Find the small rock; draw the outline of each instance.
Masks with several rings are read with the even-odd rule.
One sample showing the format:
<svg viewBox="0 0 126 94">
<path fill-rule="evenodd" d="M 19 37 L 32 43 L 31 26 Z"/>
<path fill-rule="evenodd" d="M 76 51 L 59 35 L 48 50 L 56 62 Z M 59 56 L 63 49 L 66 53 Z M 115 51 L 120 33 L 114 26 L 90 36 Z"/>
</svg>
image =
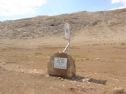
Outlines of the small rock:
<svg viewBox="0 0 126 94">
<path fill-rule="evenodd" d="M 71 81 L 71 83 L 77 83 L 77 81 Z"/>
<path fill-rule="evenodd" d="M 48 78 L 50 76 L 48 74 L 44 76 Z"/>
<path fill-rule="evenodd" d="M 96 60 L 100 60 L 100 58 L 96 58 Z"/>
<path fill-rule="evenodd" d="M 61 79 L 61 77 L 57 77 L 57 79 Z"/>
<path fill-rule="evenodd" d="M 76 87 L 72 87 L 68 89 L 71 91 L 76 91 L 78 89 Z"/>
<path fill-rule="evenodd" d="M 89 79 L 87 77 L 86 79 L 82 79 L 82 82 L 88 82 Z"/>
<path fill-rule="evenodd" d="M 62 78 L 59 80 L 64 81 L 64 79 Z"/>
<path fill-rule="evenodd" d="M 125 89 L 120 87 L 117 88 L 117 87 L 113 89 L 113 94 L 126 94 Z"/>
<path fill-rule="evenodd" d="M 81 85 L 79 84 L 75 85 L 78 87 L 81 87 Z"/>
<path fill-rule="evenodd" d="M 107 81 L 108 80 L 103 80 L 91 78 L 87 81 L 89 82 L 92 82 L 93 83 L 106 85 Z"/>
<path fill-rule="evenodd" d="M 63 81 L 65 80 L 61 77 L 57 77 L 59 80 Z"/>
</svg>

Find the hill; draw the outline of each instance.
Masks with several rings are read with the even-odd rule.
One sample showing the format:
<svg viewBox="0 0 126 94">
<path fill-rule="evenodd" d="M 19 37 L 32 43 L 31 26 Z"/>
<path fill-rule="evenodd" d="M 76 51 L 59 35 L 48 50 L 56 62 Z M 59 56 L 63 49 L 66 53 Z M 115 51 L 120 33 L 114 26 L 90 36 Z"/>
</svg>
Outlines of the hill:
<svg viewBox="0 0 126 94">
<path fill-rule="evenodd" d="M 85 37 L 94 38 L 117 38 L 117 37 L 121 39 L 122 37 L 126 35 L 126 13 L 126 9 L 120 9 L 118 10 L 107 11 L 91 12 L 85 12 L 87 11 L 75 13 L 70 14 L 66 14 L 55 16 L 42 16 L 30 18 L 17 20 L 11 21 L 5 21 L 0 23 L 0 38 L 3 39 L 9 38 L 10 39 L 26 39 L 40 38 L 48 36 L 58 35 L 62 35 L 63 31 L 64 22 L 69 22 L 72 28 L 72 32 L 80 34 L 83 32 Z"/>
</svg>

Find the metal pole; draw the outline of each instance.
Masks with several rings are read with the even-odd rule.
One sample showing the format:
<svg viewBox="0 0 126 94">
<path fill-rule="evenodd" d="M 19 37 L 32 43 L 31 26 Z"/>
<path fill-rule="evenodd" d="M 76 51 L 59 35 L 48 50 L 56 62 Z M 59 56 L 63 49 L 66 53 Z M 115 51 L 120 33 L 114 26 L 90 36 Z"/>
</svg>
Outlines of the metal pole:
<svg viewBox="0 0 126 94">
<path fill-rule="evenodd" d="M 68 43 L 64 49 L 63 52 L 67 52 L 66 51 L 70 44 L 69 45 L 69 41 Z"/>
</svg>

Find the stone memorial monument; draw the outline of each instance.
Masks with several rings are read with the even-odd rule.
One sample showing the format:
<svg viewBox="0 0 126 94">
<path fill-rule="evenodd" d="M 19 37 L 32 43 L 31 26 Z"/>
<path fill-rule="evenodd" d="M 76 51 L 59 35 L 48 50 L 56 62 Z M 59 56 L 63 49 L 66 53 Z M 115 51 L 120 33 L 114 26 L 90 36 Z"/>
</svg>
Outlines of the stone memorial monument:
<svg viewBox="0 0 126 94">
<path fill-rule="evenodd" d="M 68 42 L 68 43 L 62 52 L 58 52 L 54 54 L 50 57 L 50 61 L 48 63 L 48 74 L 52 76 L 56 76 L 66 78 L 70 78 L 70 79 L 74 77 L 75 77 L 76 73 L 75 61 L 74 60 L 71 56 L 70 53 L 70 42 L 71 36 L 70 25 L 67 23 L 66 22 L 64 28 L 65 34 L 65 38 Z"/>
</svg>

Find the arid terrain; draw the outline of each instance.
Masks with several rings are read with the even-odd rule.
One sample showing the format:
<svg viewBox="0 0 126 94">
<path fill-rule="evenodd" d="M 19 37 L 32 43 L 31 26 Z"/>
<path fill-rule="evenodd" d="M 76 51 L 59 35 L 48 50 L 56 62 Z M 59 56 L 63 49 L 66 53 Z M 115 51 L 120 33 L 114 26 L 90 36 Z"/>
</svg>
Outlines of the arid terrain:
<svg viewBox="0 0 126 94">
<path fill-rule="evenodd" d="M 80 12 L 71 14 L 67 14 L 56 16 L 47 16 L 37 17 L 12 21 L 8 21 L 0 22 L 0 94 L 126 94 L 126 19 L 126 9 L 122 9 L 120 10 L 116 10 L 103 12 Z M 72 56 L 76 62 L 76 71 L 77 77 L 71 80 L 69 79 L 65 79 L 58 77 L 52 77 L 47 74 L 47 63 L 49 62 L 50 56 L 59 51 L 62 51 L 67 43 L 67 42 L 64 38 L 64 34 L 63 30 L 64 22 L 70 23 L 72 32 L 71 50 L 70 52 Z"/>
</svg>

